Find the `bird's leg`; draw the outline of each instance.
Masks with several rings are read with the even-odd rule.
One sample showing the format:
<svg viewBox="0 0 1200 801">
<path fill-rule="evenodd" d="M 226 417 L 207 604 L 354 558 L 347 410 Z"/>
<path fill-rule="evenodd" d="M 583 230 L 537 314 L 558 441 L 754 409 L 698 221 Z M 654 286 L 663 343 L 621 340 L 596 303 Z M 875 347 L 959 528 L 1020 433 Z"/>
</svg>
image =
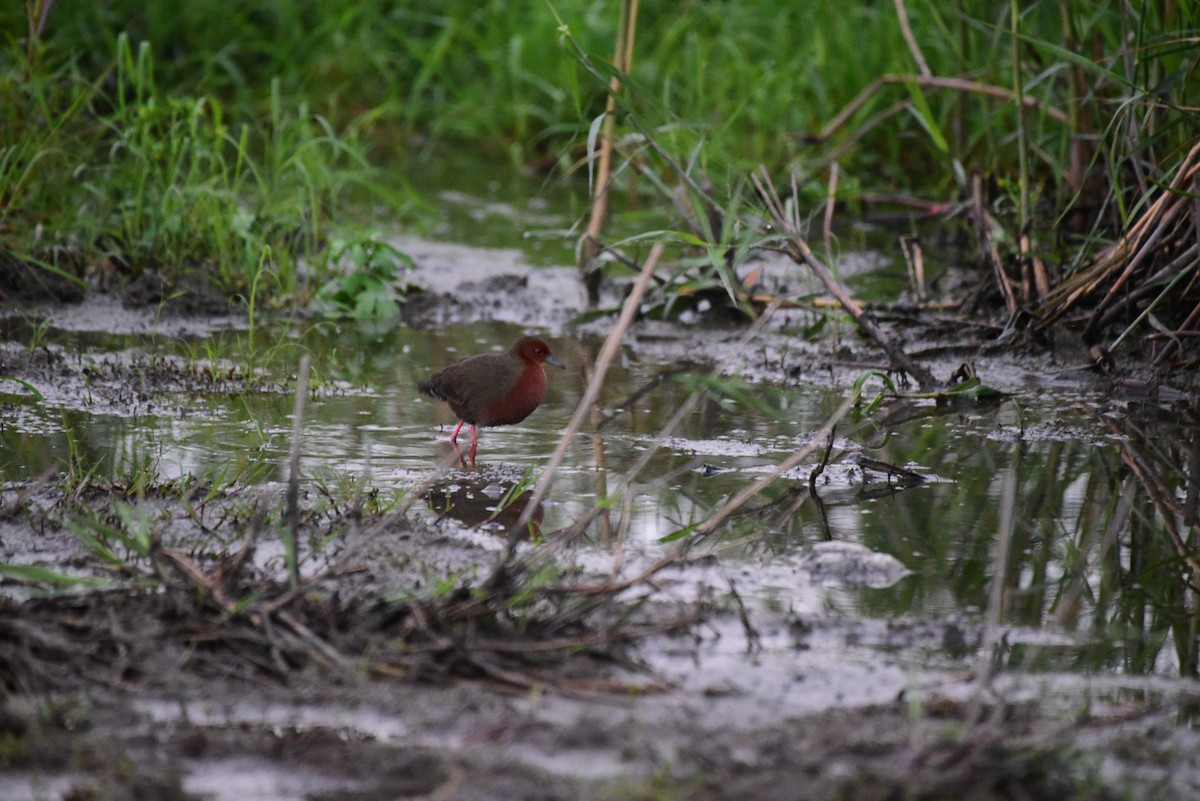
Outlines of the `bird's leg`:
<svg viewBox="0 0 1200 801">
<path fill-rule="evenodd" d="M 460 420 L 457 426 L 454 430 L 450 438 L 450 441 L 452 444 L 456 444 L 457 437 L 461 429 L 465 423 L 465 420 Z M 474 426 L 472 426 L 472 431 L 474 430 Z"/>
<path fill-rule="evenodd" d="M 469 455 L 472 468 L 476 467 L 475 461 L 477 446 L 477 427 L 473 423 L 470 430 L 471 440 L 471 446 Z"/>
<path fill-rule="evenodd" d="M 466 468 L 467 464 L 465 459 L 459 447 L 455 441 L 451 439 L 451 444 L 454 451 L 459 460 L 461 467 Z"/>
</svg>

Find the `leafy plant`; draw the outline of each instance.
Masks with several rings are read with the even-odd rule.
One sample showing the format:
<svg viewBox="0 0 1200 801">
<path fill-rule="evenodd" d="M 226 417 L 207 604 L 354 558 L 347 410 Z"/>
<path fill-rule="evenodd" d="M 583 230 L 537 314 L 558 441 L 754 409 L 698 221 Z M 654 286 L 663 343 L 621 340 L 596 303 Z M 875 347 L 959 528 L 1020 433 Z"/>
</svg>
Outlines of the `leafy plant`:
<svg viewBox="0 0 1200 801">
<path fill-rule="evenodd" d="M 110 580 L 103 577 L 72 575 L 37 565 L 31 565 L 7 563 L 0 563 L 0 576 L 25 583 L 70 589 L 100 587 L 108 584 Z"/>
<path fill-rule="evenodd" d="M 0 381 L 10 381 L 22 387 L 34 400 L 39 402 L 45 399 L 35 386 L 26 380 L 10 376 L 0 375 Z"/>
<path fill-rule="evenodd" d="M 284 98 L 273 81 L 268 116 L 227 106 L 216 96 L 175 91 L 161 86 L 152 44 L 116 34 L 103 80 L 94 81 L 79 73 L 80 62 L 62 64 L 48 58 L 20 80 L 0 80 L 0 187 L 0 251 L 11 250 L 25 261 L 77 281 L 84 264 L 103 264 L 111 275 L 128 282 L 149 271 L 163 276 L 170 287 L 242 298 L 250 304 L 308 297 L 295 265 L 302 256 L 319 272 L 323 264 L 323 227 L 344 191 L 352 185 L 364 185 L 365 164 L 357 146 L 336 134 L 325 119 L 308 111 L 307 103 Z"/>
<path fill-rule="evenodd" d="M 108 523 L 93 515 L 74 515 L 65 521 L 67 526 L 75 535 L 95 556 L 119 569 L 127 569 L 129 557 L 148 558 L 156 540 L 148 512 L 143 506 L 119 501 L 114 506 L 117 524 Z M 117 548 L 123 549 L 124 553 L 119 552 Z"/>
<path fill-rule="evenodd" d="M 318 291 L 316 299 L 328 316 L 339 316 L 365 320 L 391 320 L 397 318 L 409 287 L 398 274 L 414 267 L 411 257 L 389 244 L 375 239 L 362 239 L 343 243 L 333 249 L 332 259 L 336 263 L 347 262 L 350 270 L 346 275 L 332 278 Z"/>
</svg>

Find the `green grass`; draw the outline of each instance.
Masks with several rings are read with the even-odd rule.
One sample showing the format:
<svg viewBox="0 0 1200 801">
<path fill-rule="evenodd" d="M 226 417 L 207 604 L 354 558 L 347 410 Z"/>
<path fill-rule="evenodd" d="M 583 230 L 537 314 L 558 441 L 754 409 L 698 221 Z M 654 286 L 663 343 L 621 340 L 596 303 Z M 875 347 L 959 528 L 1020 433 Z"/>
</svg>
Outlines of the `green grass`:
<svg viewBox="0 0 1200 801">
<path fill-rule="evenodd" d="M 8 71 L 0 88 L 0 115 L 6 120 L 0 162 L 0 246 L 22 258 L 73 274 L 128 282 L 149 271 L 163 275 L 170 289 L 197 284 L 252 308 L 285 299 L 304 299 L 315 290 L 297 269 L 302 258 L 320 267 L 327 227 L 344 193 L 371 175 L 360 147 L 301 102 L 284 101 L 277 81 L 270 81 L 263 115 L 252 119 L 244 109 L 228 109 L 219 98 L 164 88 L 157 79 L 153 48 L 121 34 L 116 38 L 111 61 L 99 77 L 82 74 L 75 63 L 62 64 L 43 74 L 23 76 Z"/>
<path fill-rule="evenodd" d="M 519 165 L 547 155 L 582 184 L 581 149 L 604 103 L 617 8 L 578 0 L 339 2 L 189 3 L 59 0 L 50 7 L 40 38 L 27 42 L 25 7 L 13 2 L 0 9 L 0 29 L 9 33 L 0 65 L 0 248 L 71 275 L 134 277 L 151 269 L 181 280 L 200 271 L 217 291 L 246 303 L 304 302 L 330 278 L 329 233 L 345 224 L 347 207 L 382 198 L 401 222 L 409 209 L 401 175 L 384 182 L 372 167 L 397 153 L 467 147 Z M 1130 217 L 1147 182 L 1196 134 L 1200 90 L 1195 68 L 1200 12 L 1192 3 L 1040 2 L 1021 12 L 1014 46 L 1007 4 L 911 0 L 906 4 L 914 40 L 932 75 L 1026 95 L 1036 102 L 1021 128 L 1011 99 L 899 78 L 883 85 L 837 127 L 826 125 L 879 76 L 916 76 L 919 70 L 890 3 L 825 1 L 793 4 L 718 1 L 641 6 L 633 65 L 619 104 L 619 134 L 652 135 L 661 152 L 629 151 L 621 183 L 628 191 L 658 193 L 631 165 L 674 186 L 680 164 L 730 198 L 751 168 L 798 169 L 814 198 L 832 159 L 841 166 L 840 196 L 850 199 L 865 187 L 953 198 L 973 172 L 991 178 L 1001 205 L 1018 206 L 1019 185 L 1052 208 L 1038 223 L 1048 229 L 1073 202 L 1111 229 Z M 314 265 L 316 282 L 305 280 L 299 261 Z"/>
</svg>

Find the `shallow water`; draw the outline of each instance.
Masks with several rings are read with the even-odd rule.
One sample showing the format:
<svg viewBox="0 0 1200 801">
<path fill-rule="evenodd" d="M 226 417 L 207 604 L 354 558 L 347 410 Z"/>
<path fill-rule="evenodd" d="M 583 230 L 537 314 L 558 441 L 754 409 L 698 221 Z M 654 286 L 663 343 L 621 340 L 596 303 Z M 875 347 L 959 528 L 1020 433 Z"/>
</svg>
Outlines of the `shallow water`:
<svg viewBox="0 0 1200 801">
<path fill-rule="evenodd" d="M 0 479 L 19 482 L 68 463 L 114 481 L 148 470 L 160 482 L 193 475 L 220 481 L 278 482 L 286 478 L 293 400 L 287 373 L 303 351 L 313 354 L 313 396 L 305 409 L 302 468 L 308 488 L 376 487 L 384 497 L 400 497 L 448 466 L 419 508 L 500 535 L 521 501 L 497 517 L 508 491 L 536 479 L 581 397 L 603 332 L 569 326 L 583 299 L 573 270 L 530 270 L 529 264 L 565 264 L 571 260 L 576 195 L 532 179 L 465 168 L 451 176 L 411 173 L 411 181 L 442 187 L 429 232 L 464 244 L 397 239 L 425 268 L 415 280 L 441 294 L 451 321 L 422 329 L 279 320 L 250 335 L 241 320 L 161 319 L 102 300 L 75 309 L 11 316 L 4 323 L 10 348 L 54 349 L 64 357 L 139 363 L 148 352 L 209 373 L 207 383 L 142 397 L 135 388 L 106 386 L 98 369 L 75 384 L 42 386 L 42 402 L 11 382 L 1 382 Z M 771 486 L 718 533 L 696 543 L 742 570 L 738 591 L 753 603 L 772 608 L 880 621 L 934 619 L 977 625 L 984 619 L 1006 503 L 1015 515 L 1002 610 L 1008 664 L 1037 671 L 1195 674 L 1196 645 L 1186 579 L 1153 504 L 1124 464 L 1145 451 L 1182 494 L 1179 449 L 1197 435 L 1175 412 L 1108 399 L 1089 388 L 1072 365 L 1049 364 L 1034 370 L 997 363 L 985 377 L 1011 394 L 1004 401 L 941 406 L 929 401 L 909 401 L 843 420 L 814 503 L 806 490 L 815 455 Z M 621 551 L 650 559 L 738 492 L 808 442 L 848 393 L 847 372 L 811 355 L 855 338 L 845 329 L 791 351 L 788 337 L 802 338 L 802 320 L 743 352 L 728 375 L 663 441 L 655 443 L 664 423 L 704 380 L 710 360 L 728 354 L 745 329 L 698 324 L 635 329 L 609 373 L 597 410 L 570 446 L 549 499 L 535 516 L 543 534 L 570 526 L 603 503 L 611 509 L 586 530 L 576 557 L 603 567 L 621 527 Z M 456 420 L 446 407 L 416 393 L 416 384 L 455 357 L 505 348 L 524 332 L 542 330 L 568 370 L 549 370 L 549 391 L 541 407 L 523 424 L 481 432 L 477 471 L 458 469 L 446 438 Z M 892 298 L 903 288 L 904 263 L 877 250 L 853 254 L 852 246 L 890 241 L 887 233 L 860 227 L 839 234 L 848 280 L 860 295 Z M 895 560 L 908 571 L 879 582 L 837 572 L 812 582 L 811 546 L 829 540 L 851 543 Z M 929 481 L 903 491 L 856 465 L 860 456 L 916 471 Z M 267 365 L 279 383 L 265 392 L 241 392 L 221 374 L 248 365 Z M 928 665 L 958 664 L 978 643 L 951 637 L 919 655 Z M 522 296 L 459 287 L 511 274 L 528 283 Z M 632 214 L 622 222 L 634 231 L 653 227 Z M 228 360 L 209 368 L 211 353 Z"/>
<path fill-rule="evenodd" d="M 807 477 L 818 459 L 814 456 L 767 490 L 727 527 L 697 545 L 752 568 L 739 591 L 755 602 L 853 617 L 983 619 L 1007 480 L 1016 514 L 1003 620 L 1009 627 L 1007 656 L 1016 665 L 1037 670 L 1105 670 L 1171 674 L 1193 670 L 1195 648 L 1188 643 L 1186 599 L 1169 547 L 1155 534 L 1150 501 L 1137 494 L 1129 516 L 1112 513 L 1133 480 L 1121 468 L 1122 442 L 1149 448 L 1155 441 L 1187 441 L 1194 433 L 1169 416 L 1118 414 L 1068 386 L 1025 391 L 999 402 L 942 408 L 927 400 L 843 421 L 832 452 L 836 458 L 817 484 L 823 515 L 807 494 Z M 315 393 L 305 412 L 302 470 L 314 483 L 334 487 L 364 480 L 386 495 L 412 490 L 444 459 L 451 463 L 423 506 L 430 517 L 446 511 L 464 523 L 502 530 L 504 518 L 489 522 L 507 491 L 546 462 L 585 388 L 584 370 L 600 341 L 563 334 L 547 337 L 569 369 L 552 371 L 544 405 L 521 425 L 482 431 L 476 471 L 457 468 L 447 438 L 455 421 L 448 408 L 416 393 L 416 383 L 457 356 L 504 347 L 523 332 L 510 324 L 479 324 L 420 331 L 402 327 L 382 332 L 325 323 L 296 334 L 314 357 Z M 692 340 L 683 338 L 673 349 L 677 362 L 649 361 L 632 344 L 609 373 L 596 419 L 609 418 L 597 434 L 589 427 L 572 442 L 551 495 L 537 517 L 543 533 L 572 525 L 608 496 L 611 526 L 627 525 L 622 549 L 648 556 L 664 553 L 672 539 L 810 440 L 843 398 L 847 388 L 804 373 L 784 385 L 730 380 L 731 392 L 702 400 L 633 477 L 627 471 L 650 450 L 664 421 L 683 403 L 703 368 L 686 364 Z M 149 468 L 160 482 L 186 476 L 238 476 L 256 482 L 283 480 L 290 446 L 292 399 L 289 393 L 225 393 L 179 393 L 143 403 L 134 398 L 102 408 L 86 394 L 9 406 L 1 435 L 4 480 L 19 481 L 73 460 L 114 477 Z M 828 539 L 855 543 L 898 560 L 910 572 L 892 583 L 834 580 L 798 595 L 789 567 L 814 544 Z M 860 456 L 907 468 L 931 480 L 903 491 L 853 463 Z M 580 546 L 604 557 L 612 534 L 594 522 Z M 95 331 L 61 336 L 67 345 L 97 344 Z M 158 353 L 195 353 L 189 344 L 159 342 Z M 105 340 L 110 355 L 146 339 Z M 279 341 L 278 328 L 263 341 Z"/>
</svg>

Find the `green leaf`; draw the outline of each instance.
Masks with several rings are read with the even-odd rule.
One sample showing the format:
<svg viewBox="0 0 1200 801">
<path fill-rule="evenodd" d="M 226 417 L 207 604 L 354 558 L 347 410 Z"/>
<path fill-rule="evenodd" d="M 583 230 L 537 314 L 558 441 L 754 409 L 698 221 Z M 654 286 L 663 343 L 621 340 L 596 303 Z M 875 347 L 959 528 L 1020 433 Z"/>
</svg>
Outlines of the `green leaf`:
<svg viewBox="0 0 1200 801">
<path fill-rule="evenodd" d="M 62 586 L 102 586 L 109 583 L 108 579 L 100 577 L 84 576 L 75 576 L 57 572 L 41 566 L 0 563 L 0 575 L 26 583 Z"/>
<path fill-rule="evenodd" d="M 408 283 L 397 287 L 398 271 L 413 269 L 412 258 L 389 244 L 371 239 L 364 239 L 341 245 L 335 257 L 349 262 L 354 267 L 350 273 L 328 281 L 317 293 L 317 300 L 324 304 L 326 315 L 333 317 L 351 317 L 361 320 L 392 320 L 399 316 L 404 294 L 410 290 Z"/>
<path fill-rule="evenodd" d="M 867 381 L 873 377 L 878 378 L 884 383 L 884 389 L 877 392 L 868 402 L 863 412 L 869 414 L 884 402 L 886 395 L 890 393 L 892 397 L 898 397 L 899 393 L 890 375 L 882 370 L 873 369 L 861 372 L 852 385 L 854 391 L 857 396 L 856 403 L 862 402 L 863 396 L 863 389 Z"/>
<path fill-rule="evenodd" d="M 660 543 L 666 543 L 678 541 L 690 535 L 699 527 L 700 523 L 694 523 L 662 537 L 657 541 Z"/>
<path fill-rule="evenodd" d="M 89 520 L 80 516 L 65 521 L 68 527 L 95 555 L 103 560 L 115 565 L 124 566 L 126 562 L 110 549 L 93 531 L 98 531 L 109 538 L 121 539 L 116 531 L 95 521 Z"/>
<path fill-rule="evenodd" d="M 359 319 L 374 320 L 396 318 L 400 313 L 400 308 L 393 296 L 390 287 L 377 283 L 364 289 L 355 297 L 353 316 Z"/>
<path fill-rule="evenodd" d="M 45 399 L 40 392 L 31 384 L 25 380 L 9 376 L 0 376 L 0 381 L 7 380 L 18 384 L 32 394 L 37 401 L 42 401 Z"/>
<path fill-rule="evenodd" d="M 1004 397 L 1006 394 L 982 383 L 978 377 L 973 377 L 937 395 L 939 400 L 944 398 L 949 399 L 962 398 L 974 400 Z"/>
<path fill-rule="evenodd" d="M 591 197 L 594 193 L 594 162 L 598 152 L 597 144 L 603 122 L 607 115 L 606 113 L 602 113 L 593 119 L 589 127 L 587 138 L 588 191 Z"/>
<path fill-rule="evenodd" d="M 925 129 L 934 145 L 943 153 L 949 153 L 949 145 L 920 87 L 913 81 L 905 81 L 911 98 L 914 115 L 921 126 Z"/>
</svg>

